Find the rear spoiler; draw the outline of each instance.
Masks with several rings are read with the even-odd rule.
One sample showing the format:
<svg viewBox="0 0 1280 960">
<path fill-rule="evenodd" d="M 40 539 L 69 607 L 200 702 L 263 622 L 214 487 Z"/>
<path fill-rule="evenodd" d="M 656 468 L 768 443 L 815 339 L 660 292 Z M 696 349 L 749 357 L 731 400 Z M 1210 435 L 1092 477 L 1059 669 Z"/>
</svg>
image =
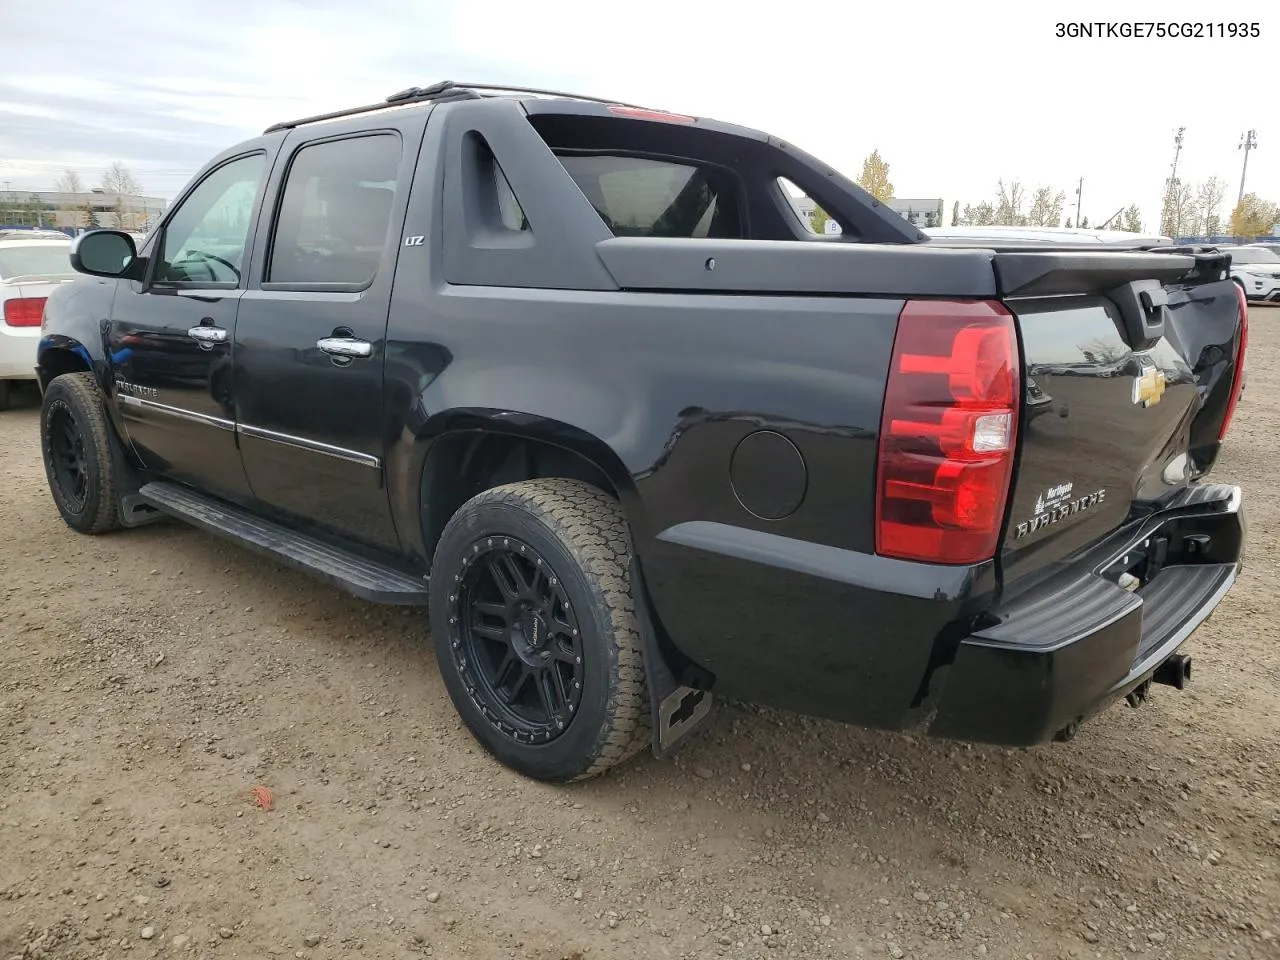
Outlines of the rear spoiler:
<svg viewBox="0 0 1280 960">
<path fill-rule="evenodd" d="M 1024 252 L 996 251 L 993 263 L 1001 298 L 1052 296 L 1078 294 L 1106 296 L 1116 304 L 1126 325 L 1126 339 L 1134 350 L 1144 349 L 1163 337 L 1166 311 L 1171 301 L 1167 285 L 1191 285 L 1227 279 L 1230 255 L 1215 247 L 1197 246 L 1151 248 L 1140 252 L 1098 252 L 1075 250 Z"/>
</svg>

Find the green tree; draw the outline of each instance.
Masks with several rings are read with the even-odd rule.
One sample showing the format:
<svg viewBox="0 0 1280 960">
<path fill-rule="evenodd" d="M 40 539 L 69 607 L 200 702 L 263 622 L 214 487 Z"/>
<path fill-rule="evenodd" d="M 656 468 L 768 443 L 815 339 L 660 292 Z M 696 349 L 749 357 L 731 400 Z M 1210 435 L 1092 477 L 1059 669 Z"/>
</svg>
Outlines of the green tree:
<svg viewBox="0 0 1280 960">
<path fill-rule="evenodd" d="M 1232 235 L 1240 238 L 1249 239 L 1267 235 L 1280 223 L 1280 206 L 1273 202 L 1260 199 L 1255 193 L 1245 194 L 1232 213 L 1230 227 Z"/>
<path fill-rule="evenodd" d="M 1072 228 L 1072 222 L 1070 217 L 1067 217 L 1064 222 L 1064 227 L 1068 228 Z"/>
<path fill-rule="evenodd" d="M 0 226 L 6 225 L 10 225 L 14 226 L 18 225 L 19 206 L 16 194 L 11 193 L 7 195 L 0 195 Z"/>
<path fill-rule="evenodd" d="M 1124 212 L 1122 216 L 1123 225 L 1122 229 L 1133 233 L 1141 233 L 1144 229 L 1144 225 L 1139 207 L 1135 204 L 1128 207 Z"/>
<path fill-rule="evenodd" d="M 1086 229 L 1089 227 L 1089 222 L 1087 216 L 1082 219 L 1080 226 Z"/>
<path fill-rule="evenodd" d="M 1197 231 L 1196 218 L 1196 205 L 1191 185 L 1175 179 L 1171 179 L 1166 182 L 1166 190 L 1162 204 L 1160 222 L 1160 233 L 1174 239 L 1190 235 Z"/>
<path fill-rule="evenodd" d="M 810 226 L 814 233 L 819 234 L 825 234 L 826 224 L 831 218 L 822 208 L 815 205 L 814 209 L 811 213 L 809 218 Z"/>
<path fill-rule="evenodd" d="M 965 217 L 967 224 L 977 226 L 988 226 L 996 223 L 996 211 L 991 203 L 984 201 L 976 207 L 966 207 Z"/>
<path fill-rule="evenodd" d="M 1195 232 L 1207 237 L 1219 234 L 1223 226 L 1221 216 L 1222 206 L 1227 190 L 1227 183 L 1216 177 L 1212 177 L 1197 186 L 1193 212 L 1196 224 Z"/>
<path fill-rule="evenodd" d="M 1015 226 L 1021 226 L 1026 224 L 1026 218 L 1022 211 L 1024 196 L 1024 190 L 1019 181 L 1014 180 L 1007 187 L 1002 178 L 998 183 L 998 190 L 995 208 L 995 223 L 1000 225 Z"/>
<path fill-rule="evenodd" d="M 889 179 L 889 165 L 881 157 L 877 149 L 865 158 L 861 175 L 857 182 L 859 186 L 882 203 L 886 203 L 894 197 L 894 188 Z"/>
<path fill-rule="evenodd" d="M 958 199 L 953 205 L 951 226 L 960 226 L 960 207 Z"/>
<path fill-rule="evenodd" d="M 96 212 L 93 207 L 91 202 L 86 202 L 84 209 L 84 226 L 91 229 L 98 229 L 101 225 Z"/>
<path fill-rule="evenodd" d="M 56 212 L 58 207 L 42 201 L 37 194 L 31 193 L 26 204 L 29 210 L 28 219 L 31 225 L 36 227 L 57 226 Z"/>
<path fill-rule="evenodd" d="M 1066 195 L 1061 191 L 1054 192 L 1051 187 L 1042 187 L 1036 188 L 1026 220 L 1029 225 L 1038 226 L 1056 226 L 1061 220 Z"/>
</svg>

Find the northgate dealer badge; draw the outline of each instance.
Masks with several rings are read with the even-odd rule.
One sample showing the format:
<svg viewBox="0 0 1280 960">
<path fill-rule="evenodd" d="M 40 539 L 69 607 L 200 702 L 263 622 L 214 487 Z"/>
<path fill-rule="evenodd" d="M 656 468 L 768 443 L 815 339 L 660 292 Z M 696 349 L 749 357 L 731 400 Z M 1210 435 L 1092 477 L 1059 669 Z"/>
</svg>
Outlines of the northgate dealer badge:
<svg viewBox="0 0 1280 960">
<path fill-rule="evenodd" d="M 1014 529 L 1014 539 L 1019 540 L 1041 529 L 1056 524 L 1069 517 L 1094 507 L 1105 500 L 1106 489 L 1101 489 L 1079 497 L 1073 497 L 1074 491 L 1072 482 L 1066 482 L 1049 488 L 1038 495 L 1035 505 L 1035 514 L 1032 519 L 1018 523 Z"/>
</svg>

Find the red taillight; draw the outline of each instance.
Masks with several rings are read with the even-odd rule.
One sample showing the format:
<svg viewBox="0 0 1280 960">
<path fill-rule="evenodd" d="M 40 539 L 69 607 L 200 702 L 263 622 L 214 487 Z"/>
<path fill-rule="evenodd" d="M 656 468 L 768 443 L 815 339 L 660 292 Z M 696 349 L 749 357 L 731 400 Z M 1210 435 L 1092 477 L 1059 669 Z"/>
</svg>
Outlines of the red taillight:
<svg viewBox="0 0 1280 960">
<path fill-rule="evenodd" d="M 688 124 L 696 122 L 695 117 L 650 109 L 620 105 L 611 105 L 608 109 L 616 115 L 639 119 L 655 121 Z"/>
<path fill-rule="evenodd" d="M 977 563 L 995 556 L 1012 474 L 1020 392 L 1019 364 L 1014 317 L 997 301 L 909 301 L 900 314 L 882 416 L 878 461 L 876 551 L 883 556 L 950 564 Z"/>
<path fill-rule="evenodd" d="M 27 298 L 9 299 L 4 302 L 4 320 L 7 325 L 15 327 L 37 327 L 41 325 L 43 311 L 47 298 Z"/>
<path fill-rule="evenodd" d="M 1235 364 L 1232 376 L 1231 391 L 1226 411 L 1219 435 L 1219 443 L 1224 440 L 1234 414 L 1242 390 L 1245 358 L 1248 336 L 1248 304 L 1244 289 L 1238 284 L 1234 284 L 1240 304 L 1241 326 L 1240 337 L 1235 356 Z"/>
</svg>

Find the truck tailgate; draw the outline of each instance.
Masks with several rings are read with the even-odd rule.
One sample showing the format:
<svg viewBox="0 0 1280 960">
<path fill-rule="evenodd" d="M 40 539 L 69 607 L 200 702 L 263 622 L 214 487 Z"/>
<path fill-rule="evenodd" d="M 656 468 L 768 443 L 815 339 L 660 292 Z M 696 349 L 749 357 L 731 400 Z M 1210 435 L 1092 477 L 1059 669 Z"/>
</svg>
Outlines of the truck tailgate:
<svg viewBox="0 0 1280 960">
<path fill-rule="evenodd" d="M 1008 520 L 1000 556 L 1005 589 L 1016 591 L 1052 572 L 1056 563 L 1161 505 L 1212 465 L 1233 389 L 1245 314 L 1235 285 L 1225 277 L 1225 259 L 1215 253 L 1182 254 L 1077 253 L 997 253 L 996 269 L 1008 306 L 1017 318 L 1021 337 L 1025 393 L 1018 460 L 1008 506 Z"/>
</svg>

